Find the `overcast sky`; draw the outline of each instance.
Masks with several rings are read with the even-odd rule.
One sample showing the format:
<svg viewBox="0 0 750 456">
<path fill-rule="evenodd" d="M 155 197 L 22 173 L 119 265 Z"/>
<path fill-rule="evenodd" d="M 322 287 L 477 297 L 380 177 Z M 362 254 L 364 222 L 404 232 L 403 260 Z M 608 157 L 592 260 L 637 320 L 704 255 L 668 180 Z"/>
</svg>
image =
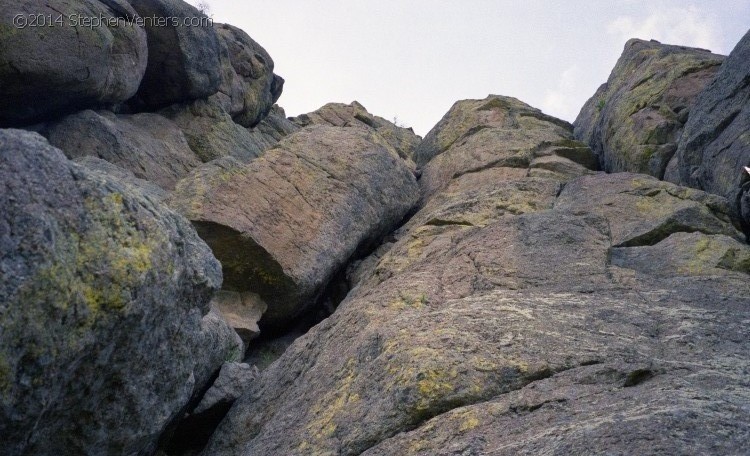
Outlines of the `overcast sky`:
<svg viewBox="0 0 750 456">
<path fill-rule="evenodd" d="M 328 102 L 361 102 L 370 112 L 415 128 L 416 133 L 424 136 L 456 100 L 470 98 L 483 98 L 489 94 L 512 95 L 551 114 L 572 122 L 585 101 L 605 82 L 627 39 L 634 37 L 703 48 L 727 55 L 750 26 L 750 0 L 684 2 L 679 0 L 625 1 L 395 0 L 194 0 L 206 2 L 215 21 L 230 23 L 243 29 L 268 50 L 276 64 L 276 72 L 287 80 L 279 103 L 290 116 L 312 111 Z"/>
</svg>

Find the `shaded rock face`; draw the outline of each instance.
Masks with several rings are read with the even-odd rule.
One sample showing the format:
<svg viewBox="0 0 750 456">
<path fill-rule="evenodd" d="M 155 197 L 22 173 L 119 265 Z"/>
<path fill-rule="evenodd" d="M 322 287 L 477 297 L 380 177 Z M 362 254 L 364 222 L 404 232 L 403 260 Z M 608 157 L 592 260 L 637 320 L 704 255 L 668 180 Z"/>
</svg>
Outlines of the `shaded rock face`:
<svg viewBox="0 0 750 456">
<path fill-rule="evenodd" d="M 73 2 L 61 0 L 30 0 L 26 1 L 2 0 L 0 6 L 0 82 L 3 94 L 0 104 L 0 127 L 27 125 L 54 116 L 86 107 L 125 101 L 135 94 L 146 69 L 147 52 L 145 31 L 131 22 L 137 14 L 125 0 L 84 0 Z M 61 14 L 65 16 L 64 23 L 51 26 L 17 28 L 13 23 L 13 17 L 20 13 L 32 25 L 28 15 L 50 16 L 56 20 Z M 104 18 L 108 20 L 120 19 L 117 27 L 73 27 L 67 17 Z"/>
<path fill-rule="evenodd" d="M 743 218 L 747 232 L 750 225 L 750 197 L 748 193 L 750 177 L 742 167 L 750 165 L 750 70 L 747 63 L 750 58 L 750 33 L 747 33 L 725 61 L 715 78 L 698 97 L 684 130 L 673 166 L 675 170 L 670 179 L 697 188 L 726 197 L 732 205 L 734 213 Z"/>
<path fill-rule="evenodd" d="M 564 186 L 561 175 L 531 176 L 534 167 L 507 166 L 505 149 L 499 144 L 497 164 L 450 179 L 430 196 L 425 205 L 390 241 L 390 248 L 377 252 L 372 273 L 363 274 L 338 311 L 293 343 L 277 361 L 270 365 L 235 404 L 202 454 L 209 455 L 282 454 L 403 455 L 582 453 L 645 453 L 742 453 L 750 426 L 745 418 L 748 396 L 745 385 L 750 339 L 742 322 L 749 317 L 748 246 L 736 240 L 736 229 L 726 220 L 726 200 L 643 176 L 582 173 Z M 521 108 L 510 100 L 489 101 L 506 106 L 477 114 L 478 126 L 511 115 Z M 529 129 L 539 129 L 541 121 L 550 125 L 527 136 L 570 135 L 563 123 L 531 116 Z M 463 147 L 456 142 L 425 166 L 425 171 L 442 156 Z M 439 130 L 431 132 L 433 138 L 455 137 Z M 464 107 L 482 104 L 472 100 L 456 105 L 465 113 Z M 458 122 L 447 115 L 441 127 Z M 645 243 L 643 233 L 660 231 Z"/>
<path fill-rule="evenodd" d="M 663 178 L 669 161 L 675 153 L 678 141 L 697 95 L 712 80 L 725 57 L 703 50 L 634 39 L 627 42 L 623 52 L 609 78 L 585 104 L 575 122 L 575 138 L 590 145 L 599 157 L 603 169 L 608 172 L 636 172 Z"/>
<path fill-rule="evenodd" d="M 188 101 L 213 95 L 218 91 L 221 83 L 220 44 L 217 34 L 206 15 L 182 0 L 127 0 L 141 17 L 150 18 L 145 27 L 148 45 L 148 64 L 140 87 L 132 104 L 138 110 L 153 110 L 175 103 Z"/>
<path fill-rule="evenodd" d="M 268 115 L 257 125 L 253 128 L 249 130 L 255 144 L 263 152 L 273 147 L 283 138 L 300 129 L 301 128 L 287 118 L 283 108 L 277 105 L 274 105 Z"/>
<path fill-rule="evenodd" d="M 3 455 L 145 454 L 153 450 L 160 433 L 235 349 L 230 330 L 223 321 L 206 322 L 209 300 L 221 283 L 220 265 L 184 218 L 143 196 L 74 164 L 37 134 L 3 129 L 0 133 L 0 179 L 5 189 L 0 195 L 0 432 L 3 437 Z"/>
<path fill-rule="evenodd" d="M 217 97 L 221 98 L 224 107 L 237 123 L 245 127 L 252 127 L 258 124 L 269 112 L 282 93 L 284 80 L 273 73 L 274 63 L 269 54 L 245 32 L 235 27 L 225 24 L 217 24 L 216 29 L 222 50 L 221 58 L 222 70 L 222 80 Z"/>
<path fill-rule="evenodd" d="M 179 183 L 170 201 L 171 205 L 190 219 L 222 263 L 224 274 L 224 288 L 230 291 L 249 291 L 259 294 L 269 307 L 262 321 L 271 326 L 287 321 L 311 305 L 331 278 L 359 248 L 376 241 L 399 223 L 416 201 L 418 194 L 415 178 L 394 150 L 381 138 L 365 129 L 317 126 L 301 130 L 287 137 L 261 157 L 244 166 L 230 158 L 208 163 Z"/>
<path fill-rule="evenodd" d="M 60 148 L 71 159 L 89 156 L 100 158 L 131 172 L 137 177 L 154 183 L 167 190 L 173 189 L 177 181 L 202 163 L 191 149 L 182 132 L 175 123 L 157 114 L 146 113 L 131 115 L 117 115 L 107 111 L 96 111 L 86 110 L 47 125 L 42 132 L 53 146 Z"/>
<path fill-rule="evenodd" d="M 113 180 L 133 191 L 148 195 L 149 198 L 155 201 L 162 201 L 169 193 L 161 187 L 151 182 L 138 178 L 130 171 L 99 158 L 91 156 L 86 156 L 74 159 L 76 163 L 84 167 L 101 178 L 107 180 Z"/>
<path fill-rule="evenodd" d="M 349 126 L 361 126 L 374 130 L 396 150 L 402 158 L 408 160 L 412 158 L 421 138 L 415 134 L 411 128 L 403 128 L 383 118 L 370 114 L 363 105 L 355 101 L 348 105 L 341 103 L 330 103 L 313 112 L 291 118 L 292 122 L 301 127 L 312 125 Z"/>
<path fill-rule="evenodd" d="M 249 161 L 259 156 L 262 152 L 253 135 L 249 130 L 234 122 L 215 97 L 204 100 L 198 100 L 185 104 L 176 104 L 159 112 L 175 122 L 183 132 L 193 152 L 204 162 L 227 156 L 234 157 L 242 161 Z"/>
</svg>

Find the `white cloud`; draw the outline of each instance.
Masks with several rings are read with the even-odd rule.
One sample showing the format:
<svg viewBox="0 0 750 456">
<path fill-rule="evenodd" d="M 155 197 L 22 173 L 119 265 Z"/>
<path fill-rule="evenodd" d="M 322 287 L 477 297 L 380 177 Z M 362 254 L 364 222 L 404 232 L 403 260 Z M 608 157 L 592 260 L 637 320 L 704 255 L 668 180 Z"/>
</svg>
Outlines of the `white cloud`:
<svg viewBox="0 0 750 456">
<path fill-rule="evenodd" d="M 578 65 L 574 65 L 561 72 L 557 87 L 552 90 L 548 90 L 542 104 L 541 109 L 546 113 L 572 122 L 576 118 L 583 103 L 589 95 L 584 94 L 589 89 L 582 86 L 582 72 Z"/>
<path fill-rule="evenodd" d="M 709 49 L 715 52 L 726 52 L 721 45 L 722 41 L 719 27 L 713 15 L 695 6 L 668 8 L 652 11 L 647 17 L 635 18 L 631 16 L 620 16 L 609 23 L 607 29 L 608 33 L 616 35 L 622 43 L 631 38 L 652 39 L 668 44 L 675 44 Z"/>
</svg>

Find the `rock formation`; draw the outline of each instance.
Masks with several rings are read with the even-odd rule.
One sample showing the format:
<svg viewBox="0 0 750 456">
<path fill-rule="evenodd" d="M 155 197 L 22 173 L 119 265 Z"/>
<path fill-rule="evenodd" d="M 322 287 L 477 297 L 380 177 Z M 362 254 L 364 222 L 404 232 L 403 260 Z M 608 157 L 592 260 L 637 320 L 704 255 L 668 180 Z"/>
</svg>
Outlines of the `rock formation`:
<svg viewBox="0 0 750 456">
<path fill-rule="evenodd" d="M 190 219 L 222 263 L 225 289 L 238 292 L 248 291 L 259 294 L 269 306 L 263 321 L 273 325 L 287 321 L 312 304 L 336 271 L 344 267 L 348 259 L 364 246 L 375 241 L 395 227 L 412 207 L 418 196 L 416 180 L 395 151 L 379 135 L 357 127 L 346 128 L 318 126 L 301 130 L 287 137 L 261 157 L 245 165 L 231 159 L 209 162 L 179 183 L 169 204 Z"/>
<path fill-rule="evenodd" d="M 750 285 L 750 173 L 749 33 L 727 58 L 702 50 L 631 39 L 608 80 L 584 106 L 574 126 L 506 95 L 458 101 L 425 137 L 368 112 L 360 103 L 333 103 L 289 119 L 277 103 L 284 84 L 270 55 L 246 33 L 230 25 L 216 24 L 182 0 L 0 0 L 0 129 L 0 145 L 0 454 L 14 456 L 142 455 L 146 456 L 640 454 L 745 454 L 749 443 Z M 119 19 L 118 27 L 10 27 L 13 15 L 54 12 Z"/>
<path fill-rule="evenodd" d="M 211 252 L 182 217 L 115 182 L 99 178 L 69 160 L 37 134 L 15 130 L 1 130 L 0 135 L 0 179 L 5 189 L 0 196 L 0 244 L 2 251 L 0 290 L 0 399 L 0 430 L 5 454 L 134 454 L 154 447 L 162 431 L 237 346 L 234 339 L 221 334 L 225 325 L 202 327 L 210 298 L 221 283 L 221 269 Z"/>
<path fill-rule="evenodd" d="M 750 70 L 747 63 L 750 58 L 750 31 L 738 44 L 725 61 L 715 78 L 698 97 L 679 144 L 679 148 L 672 165 L 675 171 L 668 176 L 670 180 L 724 196 L 731 202 L 734 213 L 743 219 L 747 230 L 750 225 L 750 176 L 743 169 L 750 164 Z"/>
<path fill-rule="evenodd" d="M 648 174 L 662 179 L 668 163 L 677 149 L 677 144 L 696 97 L 701 90 L 713 79 L 724 57 L 705 50 L 662 44 L 658 42 L 634 39 L 627 42 L 624 50 L 609 78 L 586 103 L 575 122 L 575 134 L 577 139 L 590 145 L 599 158 L 603 169 L 608 172 L 628 171 Z"/>
</svg>

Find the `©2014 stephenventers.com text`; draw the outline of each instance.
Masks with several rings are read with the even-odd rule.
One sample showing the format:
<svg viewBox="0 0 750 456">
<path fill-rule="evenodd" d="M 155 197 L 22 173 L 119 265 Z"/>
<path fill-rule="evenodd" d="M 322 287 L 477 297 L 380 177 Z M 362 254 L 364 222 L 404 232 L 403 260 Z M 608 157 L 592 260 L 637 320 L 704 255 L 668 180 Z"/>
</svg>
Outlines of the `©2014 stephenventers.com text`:
<svg viewBox="0 0 750 456">
<path fill-rule="evenodd" d="M 133 25 L 143 27 L 211 27 L 213 23 L 213 18 L 204 15 L 188 17 L 152 16 L 136 16 L 128 18 L 101 15 L 97 16 L 90 16 L 74 14 L 56 14 L 16 14 L 13 19 L 13 25 L 18 29 L 40 27 L 61 27 L 65 26 L 91 28 L 107 27 L 111 28 L 121 26 Z"/>
</svg>

